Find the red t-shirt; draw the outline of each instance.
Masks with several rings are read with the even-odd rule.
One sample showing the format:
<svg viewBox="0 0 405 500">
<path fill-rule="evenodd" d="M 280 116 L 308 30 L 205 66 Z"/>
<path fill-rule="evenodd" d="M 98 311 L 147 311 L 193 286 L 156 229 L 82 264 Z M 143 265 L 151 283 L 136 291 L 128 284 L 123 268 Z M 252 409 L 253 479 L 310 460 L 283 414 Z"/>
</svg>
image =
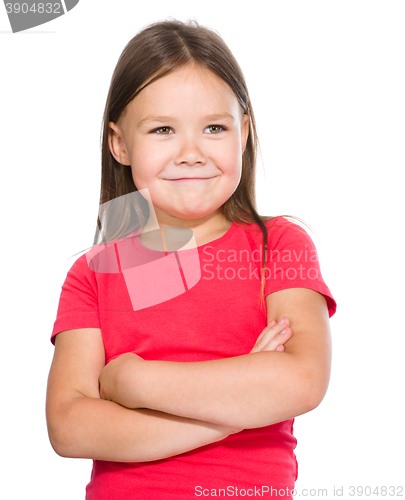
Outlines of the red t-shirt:
<svg viewBox="0 0 405 500">
<path fill-rule="evenodd" d="M 227 232 L 218 239 L 194 249 L 163 254 L 143 246 L 137 238 L 124 239 L 104 246 L 104 259 L 95 257 L 94 249 L 78 258 L 71 267 L 63 285 L 56 319 L 51 338 L 54 345 L 55 335 L 64 330 L 93 327 L 101 329 L 106 355 L 106 363 L 120 354 L 132 351 L 146 360 L 162 360 L 182 362 L 211 360 L 248 354 L 267 323 L 266 311 L 259 308 L 263 243 L 262 233 L 258 225 L 245 226 L 234 222 Z M 297 476 L 297 464 L 294 452 L 296 440 L 293 434 L 293 418 L 283 422 L 255 429 L 246 429 L 217 442 L 165 459 L 140 463 L 125 463 L 94 460 L 91 479 L 86 488 L 86 500 L 155 500 L 169 499 L 182 500 L 203 496 L 259 496 L 273 498 L 275 489 L 284 489 L 284 496 L 289 497 Z M 286 288 L 310 288 L 324 295 L 331 316 L 336 312 L 336 303 L 322 277 L 315 245 L 305 230 L 281 216 L 265 222 L 268 232 L 268 243 L 264 295 Z M 195 268 L 195 255 L 199 257 L 199 270 Z M 159 271 L 151 274 L 153 266 Z M 137 255 L 137 265 L 132 258 Z"/>
</svg>

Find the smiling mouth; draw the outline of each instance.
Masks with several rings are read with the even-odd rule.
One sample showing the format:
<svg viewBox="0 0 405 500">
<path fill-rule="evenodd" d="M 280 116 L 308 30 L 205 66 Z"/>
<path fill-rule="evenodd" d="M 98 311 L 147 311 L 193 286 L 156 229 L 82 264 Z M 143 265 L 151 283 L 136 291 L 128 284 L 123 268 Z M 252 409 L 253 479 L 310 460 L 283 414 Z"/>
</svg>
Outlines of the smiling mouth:
<svg viewBox="0 0 405 500">
<path fill-rule="evenodd" d="M 164 179 L 173 182 L 187 182 L 204 181 L 209 180 L 215 177 L 212 177 L 208 178 L 189 178 L 171 179 Z"/>
</svg>

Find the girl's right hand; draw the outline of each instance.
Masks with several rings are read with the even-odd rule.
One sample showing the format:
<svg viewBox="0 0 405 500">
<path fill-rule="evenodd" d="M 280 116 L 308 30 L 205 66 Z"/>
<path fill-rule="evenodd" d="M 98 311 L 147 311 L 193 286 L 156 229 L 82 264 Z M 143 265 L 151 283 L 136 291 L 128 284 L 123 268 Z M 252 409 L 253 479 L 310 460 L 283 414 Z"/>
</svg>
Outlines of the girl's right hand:
<svg viewBox="0 0 405 500">
<path fill-rule="evenodd" d="M 282 352 L 285 350 L 284 345 L 292 336 L 289 319 L 284 317 L 279 321 L 283 321 L 283 323 L 277 322 L 273 319 L 267 326 L 259 336 L 254 347 L 249 353 L 253 353 L 263 351 L 274 351 L 276 350 Z"/>
</svg>

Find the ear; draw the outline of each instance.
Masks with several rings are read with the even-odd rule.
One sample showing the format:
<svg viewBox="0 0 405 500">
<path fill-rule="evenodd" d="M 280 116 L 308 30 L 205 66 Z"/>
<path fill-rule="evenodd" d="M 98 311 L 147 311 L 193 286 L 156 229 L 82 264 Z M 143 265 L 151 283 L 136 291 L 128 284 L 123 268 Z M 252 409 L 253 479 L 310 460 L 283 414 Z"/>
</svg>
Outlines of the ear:
<svg viewBox="0 0 405 500">
<path fill-rule="evenodd" d="M 243 115 L 241 130 L 241 136 L 242 154 L 244 153 L 246 146 L 247 141 L 249 134 L 249 116 L 246 114 Z"/>
<path fill-rule="evenodd" d="M 130 163 L 123 136 L 122 130 L 113 122 L 109 122 L 109 127 L 108 142 L 110 151 L 113 156 L 120 164 L 128 166 L 130 165 Z"/>
</svg>

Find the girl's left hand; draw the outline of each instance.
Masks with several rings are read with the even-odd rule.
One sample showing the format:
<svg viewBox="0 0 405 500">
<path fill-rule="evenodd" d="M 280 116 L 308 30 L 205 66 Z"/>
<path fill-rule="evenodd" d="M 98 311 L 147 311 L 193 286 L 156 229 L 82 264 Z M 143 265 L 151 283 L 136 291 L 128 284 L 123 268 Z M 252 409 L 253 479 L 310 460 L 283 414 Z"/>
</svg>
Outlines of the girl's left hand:
<svg viewBox="0 0 405 500">
<path fill-rule="evenodd" d="M 253 353 L 263 351 L 276 351 L 283 352 L 285 351 L 284 344 L 291 338 L 292 334 L 289 318 L 283 316 L 282 321 L 277 323 L 275 320 L 271 320 L 267 326 L 259 336 L 254 347 L 249 353 Z"/>
<path fill-rule="evenodd" d="M 103 399 L 113 401 L 124 406 L 130 407 L 126 404 L 130 404 L 129 397 L 131 395 L 126 394 L 125 389 L 122 384 L 118 382 L 125 368 L 129 363 L 133 364 L 139 362 L 144 362 L 145 360 L 133 352 L 128 352 L 121 355 L 112 360 L 103 368 L 99 377 L 99 388 L 100 398 Z"/>
</svg>

